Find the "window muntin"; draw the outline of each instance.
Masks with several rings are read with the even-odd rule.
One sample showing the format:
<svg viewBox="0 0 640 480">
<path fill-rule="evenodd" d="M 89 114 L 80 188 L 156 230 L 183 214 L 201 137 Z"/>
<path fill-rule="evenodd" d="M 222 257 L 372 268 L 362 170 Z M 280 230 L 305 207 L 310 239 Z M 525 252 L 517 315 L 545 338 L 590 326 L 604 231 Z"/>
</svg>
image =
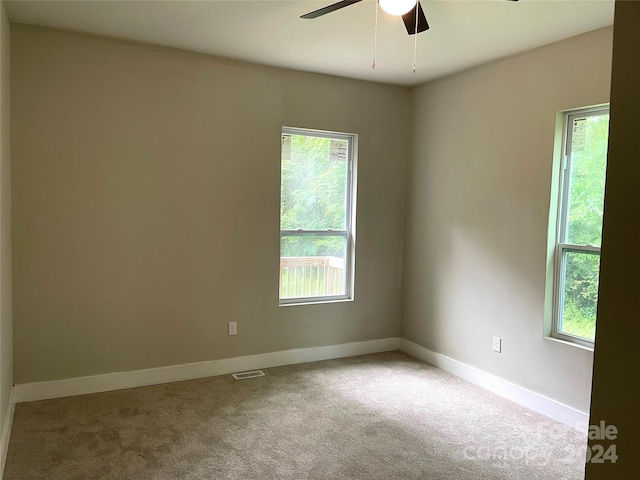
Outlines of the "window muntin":
<svg viewBox="0 0 640 480">
<path fill-rule="evenodd" d="M 281 172 L 280 247 L 280 269 L 279 290 L 280 304 L 308 303 L 350 299 L 352 295 L 353 233 L 353 170 L 356 135 L 289 128 L 282 129 Z"/>
<path fill-rule="evenodd" d="M 559 207 L 556 252 L 555 310 L 552 336 L 591 347 L 594 341 L 598 292 L 599 269 L 607 153 L 609 115 L 608 107 L 567 113 L 566 118 L 564 156 Z"/>
</svg>

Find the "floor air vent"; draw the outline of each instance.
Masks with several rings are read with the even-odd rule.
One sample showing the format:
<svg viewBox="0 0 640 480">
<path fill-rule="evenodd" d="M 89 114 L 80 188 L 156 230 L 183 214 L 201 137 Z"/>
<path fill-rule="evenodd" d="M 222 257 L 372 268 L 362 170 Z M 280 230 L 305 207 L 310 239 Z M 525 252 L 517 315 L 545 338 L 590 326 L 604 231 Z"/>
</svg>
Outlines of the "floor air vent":
<svg viewBox="0 0 640 480">
<path fill-rule="evenodd" d="M 251 371 L 232 374 L 233 377 L 237 380 L 252 378 L 258 377 L 265 376 L 264 372 L 260 370 L 255 370 L 257 371 Z"/>
</svg>

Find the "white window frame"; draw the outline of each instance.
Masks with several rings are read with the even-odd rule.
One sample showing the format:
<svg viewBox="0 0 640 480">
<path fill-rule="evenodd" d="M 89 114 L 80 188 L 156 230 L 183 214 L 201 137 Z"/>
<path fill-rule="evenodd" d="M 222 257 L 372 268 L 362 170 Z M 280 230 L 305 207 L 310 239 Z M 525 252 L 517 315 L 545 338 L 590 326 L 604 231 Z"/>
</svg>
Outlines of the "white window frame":
<svg viewBox="0 0 640 480">
<path fill-rule="evenodd" d="M 347 154 L 347 167 L 345 217 L 345 229 L 341 230 L 330 229 L 320 230 L 307 230 L 303 229 L 289 230 L 280 229 L 280 249 L 283 236 L 340 236 L 345 238 L 344 281 L 345 293 L 340 295 L 333 295 L 280 298 L 280 277 L 278 281 L 278 290 L 279 306 L 285 306 L 307 304 L 320 304 L 354 300 L 355 238 L 356 190 L 357 134 L 308 129 L 283 126 L 280 135 L 298 135 L 343 140 L 348 141 Z"/>
<path fill-rule="evenodd" d="M 553 300 L 553 308 L 551 337 L 593 349 L 594 344 L 593 340 L 563 332 L 561 330 L 565 288 L 564 275 L 567 253 L 576 252 L 585 254 L 600 255 L 601 247 L 594 245 L 586 245 L 566 243 L 568 223 L 568 207 L 571 183 L 571 173 L 572 166 L 571 151 L 573 131 L 571 127 L 574 119 L 605 114 L 609 114 L 609 105 L 568 111 L 564 113 L 564 126 L 562 152 L 562 163 L 560 175 L 560 182 L 556 234 Z"/>
</svg>

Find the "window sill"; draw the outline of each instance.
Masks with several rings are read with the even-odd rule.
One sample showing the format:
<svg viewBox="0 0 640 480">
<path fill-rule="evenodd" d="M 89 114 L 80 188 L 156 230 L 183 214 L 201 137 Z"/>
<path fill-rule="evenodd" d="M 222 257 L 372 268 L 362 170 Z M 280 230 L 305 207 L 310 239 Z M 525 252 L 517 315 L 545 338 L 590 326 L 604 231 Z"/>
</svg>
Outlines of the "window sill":
<svg viewBox="0 0 640 480">
<path fill-rule="evenodd" d="M 584 350 L 588 351 L 593 353 L 594 349 L 594 347 L 592 346 L 588 346 L 573 342 L 549 336 L 548 336 L 543 337 L 547 340 L 560 343 L 566 345 Z"/>
<path fill-rule="evenodd" d="M 283 303 L 279 303 L 279 307 L 305 306 L 312 305 L 321 305 L 326 304 L 341 303 L 352 302 L 355 300 L 352 298 L 341 298 L 339 299 L 315 300 L 307 300 L 299 302 Z"/>
</svg>

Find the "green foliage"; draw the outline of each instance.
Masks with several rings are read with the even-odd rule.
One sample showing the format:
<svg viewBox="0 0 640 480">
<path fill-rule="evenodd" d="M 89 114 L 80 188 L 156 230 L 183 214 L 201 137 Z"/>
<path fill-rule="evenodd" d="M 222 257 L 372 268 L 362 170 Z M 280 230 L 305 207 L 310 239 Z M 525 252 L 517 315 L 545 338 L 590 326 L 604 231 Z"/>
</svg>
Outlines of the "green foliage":
<svg viewBox="0 0 640 480">
<path fill-rule="evenodd" d="M 300 257 L 323 256 L 335 256 L 344 259 L 345 243 L 344 237 L 340 236 L 288 236 L 281 239 L 281 257 Z"/>
<path fill-rule="evenodd" d="M 593 339 L 595 338 L 595 329 L 596 323 L 595 315 L 585 315 L 585 312 L 578 307 L 574 302 L 570 301 L 565 302 L 564 311 L 563 332 L 566 333 L 579 336 L 584 338 Z"/>
<path fill-rule="evenodd" d="M 568 217 L 568 227 L 565 242 L 580 245 L 600 245 L 601 243 L 609 116 L 605 115 L 588 116 L 585 143 L 583 151 L 572 150 L 571 155 L 571 174 L 569 192 Z M 564 300 L 561 331 L 590 339 L 594 339 L 595 331 L 600 255 L 568 251 L 566 257 Z"/>
<path fill-rule="evenodd" d="M 308 230 L 337 229 L 345 229 L 345 216 L 347 161 L 330 160 L 330 139 L 326 138 L 297 135 L 292 135 L 290 158 L 282 161 L 281 204 L 281 230 L 292 230 L 300 228 Z"/>
<path fill-rule="evenodd" d="M 332 160 L 330 156 L 331 139 L 300 135 L 291 135 L 291 156 L 282 160 L 281 175 L 281 230 L 323 230 L 327 229 L 340 230 L 345 229 L 347 164 L 345 160 Z M 281 243 L 281 257 L 299 256 L 344 256 L 344 236 L 289 236 L 283 238 Z"/>
<path fill-rule="evenodd" d="M 594 339 L 598 295 L 599 263 L 600 255 L 572 252 L 567 252 L 565 275 L 564 306 L 563 310 L 562 331 L 568 333 L 591 339 Z"/>
<path fill-rule="evenodd" d="M 569 193 L 567 243 L 589 245 L 600 245 L 602 233 L 602 226 L 606 169 L 607 148 L 609 115 L 588 116 L 586 131 L 586 139 L 584 149 L 580 151 L 573 150 L 571 157 L 571 175 Z"/>
</svg>

